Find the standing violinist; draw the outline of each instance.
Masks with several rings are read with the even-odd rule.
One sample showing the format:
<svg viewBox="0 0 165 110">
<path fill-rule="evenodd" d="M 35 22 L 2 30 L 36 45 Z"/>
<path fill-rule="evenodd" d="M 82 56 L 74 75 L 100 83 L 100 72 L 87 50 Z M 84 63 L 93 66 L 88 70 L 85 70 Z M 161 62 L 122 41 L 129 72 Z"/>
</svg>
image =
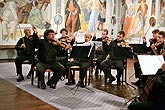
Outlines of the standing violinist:
<svg viewBox="0 0 165 110">
<path fill-rule="evenodd" d="M 163 63 L 161 67 L 158 70 L 155 76 L 152 78 L 151 89 L 151 90 L 147 92 L 149 92 L 147 96 L 147 99 L 141 102 L 132 102 L 128 107 L 129 110 L 164 110 L 165 108 L 165 93 L 164 95 L 165 91 L 165 63 Z"/>
<path fill-rule="evenodd" d="M 123 43 L 127 43 L 124 40 L 125 32 L 123 31 L 119 31 L 117 35 L 117 37 L 113 42 L 112 40 L 109 46 L 108 45 L 109 50 L 108 48 L 109 52 L 109 58 L 108 58 L 101 62 L 100 66 L 104 73 L 106 78 L 110 79 L 109 80 L 108 84 L 111 84 L 114 80 L 115 82 L 115 77 L 113 76 L 109 70 L 109 69 L 113 64 L 117 69 L 117 76 L 116 74 L 117 81 L 117 85 L 120 85 L 120 78 L 123 73 L 124 67 L 124 61 L 125 57 L 123 56 L 118 56 L 114 55 L 117 53 L 115 52 L 118 46 Z M 118 52 L 117 54 L 119 54 Z"/>
<path fill-rule="evenodd" d="M 36 70 L 39 74 L 39 76 L 41 80 L 41 87 L 42 89 L 46 89 L 46 87 L 44 79 L 44 74 L 46 69 L 51 69 L 54 73 L 52 77 L 50 78 L 46 84 L 51 88 L 54 89 L 56 88 L 56 85 L 60 78 L 62 74 L 63 74 L 65 69 L 63 65 L 56 61 L 58 60 L 56 59 L 59 48 L 59 46 L 55 44 L 59 44 L 57 43 L 56 43 L 54 39 L 55 35 L 55 32 L 51 29 L 46 30 L 44 33 L 44 39 L 39 39 L 37 35 L 37 31 L 35 27 L 33 27 L 34 32 L 33 35 L 33 39 L 35 43 L 36 44 L 37 44 L 39 48 L 38 49 L 38 53 L 37 57 L 39 61 L 36 65 Z"/>
<path fill-rule="evenodd" d="M 107 29 L 103 29 L 102 33 L 101 38 L 97 38 L 96 40 L 96 35 L 94 34 L 92 41 L 98 41 L 102 42 L 102 46 L 101 51 L 99 47 L 95 52 L 96 56 L 96 58 L 97 58 L 95 66 L 96 66 L 95 75 L 98 75 L 98 71 L 100 68 L 100 64 L 106 57 L 108 53 L 108 51 L 106 47 L 108 46 L 112 39 L 108 37 L 108 30 Z"/>
</svg>

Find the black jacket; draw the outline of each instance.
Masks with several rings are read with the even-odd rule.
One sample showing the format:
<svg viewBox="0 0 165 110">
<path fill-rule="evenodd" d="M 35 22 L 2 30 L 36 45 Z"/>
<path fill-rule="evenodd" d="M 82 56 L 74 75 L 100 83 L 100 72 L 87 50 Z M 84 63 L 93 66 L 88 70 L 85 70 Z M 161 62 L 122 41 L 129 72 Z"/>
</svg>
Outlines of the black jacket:
<svg viewBox="0 0 165 110">
<path fill-rule="evenodd" d="M 52 45 L 54 44 L 48 42 L 47 38 L 41 39 L 38 38 L 37 34 L 34 33 L 33 36 L 34 41 L 37 46 L 38 44 L 38 53 L 37 57 L 40 62 L 48 64 L 52 64 L 56 62 L 57 53 L 59 49 L 59 46 L 55 45 Z"/>
</svg>

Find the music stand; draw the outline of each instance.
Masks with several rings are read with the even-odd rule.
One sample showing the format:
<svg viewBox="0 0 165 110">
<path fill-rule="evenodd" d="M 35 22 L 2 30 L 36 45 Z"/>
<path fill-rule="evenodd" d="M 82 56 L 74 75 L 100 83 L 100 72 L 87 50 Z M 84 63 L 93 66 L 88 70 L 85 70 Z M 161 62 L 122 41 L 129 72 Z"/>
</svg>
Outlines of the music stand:
<svg viewBox="0 0 165 110">
<path fill-rule="evenodd" d="M 73 46 L 72 49 L 70 56 L 70 58 L 75 58 L 73 59 L 79 61 L 84 60 L 88 60 L 88 61 L 93 59 L 94 53 L 93 55 L 94 51 L 94 46 Z M 72 94 L 75 95 L 77 91 L 80 86 L 80 82 L 79 80 L 75 87 L 71 88 L 71 90 L 76 89 L 74 93 Z M 94 92 L 94 91 L 88 88 L 87 87 L 86 85 L 85 87 L 86 89 L 92 91 L 90 92 Z"/>
<path fill-rule="evenodd" d="M 162 55 L 138 55 L 138 58 L 142 72 L 143 75 L 155 75 L 158 70 L 164 62 L 164 59 Z M 137 95 L 125 102 L 125 105 L 129 102 L 138 97 L 139 95 L 140 94 Z"/>
</svg>

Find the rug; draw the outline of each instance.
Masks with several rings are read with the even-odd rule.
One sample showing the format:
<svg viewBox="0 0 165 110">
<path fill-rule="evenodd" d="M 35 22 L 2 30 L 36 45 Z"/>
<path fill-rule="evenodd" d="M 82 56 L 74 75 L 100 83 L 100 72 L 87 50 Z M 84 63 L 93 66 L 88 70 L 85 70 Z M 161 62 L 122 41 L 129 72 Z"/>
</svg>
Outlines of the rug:
<svg viewBox="0 0 165 110">
<path fill-rule="evenodd" d="M 4 79 L 16 86 L 20 88 L 37 97 L 45 102 L 58 108 L 61 110 L 125 110 L 127 107 L 128 106 L 123 103 L 127 100 L 126 99 L 107 93 L 100 90 L 98 90 L 90 86 L 87 87 L 89 88 L 77 88 L 75 85 L 71 86 L 66 86 L 65 83 L 68 80 L 60 81 L 58 83 L 56 89 L 52 89 L 48 87 L 46 88 L 48 89 L 44 90 L 37 88 L 37 78 L 35 78 L 34 83 L 34 85 L 31 85 L 31 80 L 25 78 L 25 80 L 21 82 L 17 82 L 16 79 L 17 78 L 16 76 L 15 65 L 12 61 L 11 63 L 0 63 L 0 69 L 1 73 L 0 78 Z M 26 76 L 30 68 L 30 65 L 26 64 L 27 65 L 23 65 L 23 75 Z"/>
</svg>

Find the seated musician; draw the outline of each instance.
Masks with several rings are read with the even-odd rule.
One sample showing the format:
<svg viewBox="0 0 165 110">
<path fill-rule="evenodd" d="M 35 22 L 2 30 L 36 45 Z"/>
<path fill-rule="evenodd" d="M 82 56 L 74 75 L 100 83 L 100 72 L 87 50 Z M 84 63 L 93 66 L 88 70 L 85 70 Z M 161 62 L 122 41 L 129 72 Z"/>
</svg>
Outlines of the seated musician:
<svg viewBox="0 0 165 110">
<path fill-rule="evenodd" d="M 24 77 L 22 73 L 22 65 L 23 61 L 27 60 L 31 63 L 32 63 L 33 55 L 32 53 L 34 49 L 33 48 L 33 41 L 31 33 L 31 29 L 29 28 L 25 28 L 24 30 L 25 36 L 19 39 L 16 45 L 15 44 L 15 48 L 18 52 L 18 55 L 15 59 L 16 71 L 18 76 L 19 76 L 17 80 L 19 82 L 25 79 L 24 78 Z"/>
<path fill-rule="evenodd" d="M 135 82 L 131 82 L 132 84 L 138 86 L 139 87 L 144 85 L 142 84 L 146 81 L 146 77 L 142 77 L 142 73 L 139 62 L 136 55 L 136 58 L 137 61 L 134 62 L 134 64 L 135 76 L 138 80 Z M 146 39 L 147 38 L 143 37 L 143 46 L 142 44 L 143 48 L 142 46 L 143 50 L 145 50 L 145 53 L 147 53 L 148 49 L 147 48 L 147 44 Z"/>
<path fill-rule="evenodd" d="M 33 27 L 34 32 L 33 35 L 33 40 L 36 45 L 38 45 L 38 52 L 37 57 L 39 61 L 36 65 L 36 70 L 39 74 L 41 82 L 41 87 L 42 89 L 46 89 L 46 87 L 44 79 L 44 74 L 46 69 L 51 69 L 54 73 L 52 77 L 50 78 L 46 84 L 51 88 L 54 89 L 56 88 L 56 85 L 59 80 L 60 79 L 62 74 L 63 74 L 65 69 L 63 65 L 58 62 L 57 61 L 56 59 L 58 51 L 59 51 L 59 46 L 63 46 L 58 42 L 56 41 L 54 37 L 55 37 L 55 32 L 51 29 L 46 30 L 44 33 L 44 39 L 39 39 L 37 35 L 37 31 L 35 27 Z"/>
<path fill-rule="evenodd" d="M 159 31 L 156 35 L 155 38 L 156 36 L 156 43 L 155 43 L 150 46 L 152 51 L 153 51 L 153 54 L 157 55 L 161 55 L 162 54 L 162 50 L 164 50 L 165 46 L 164 47 L 165 33 L 163 31 Z M 137 81 L 137 82 L 131 84 L 133 84 L 139 86 L 143 86 L 144 82 L 145 84 L 146 78 L 147 77 L 142 76 L 142 74 L 139 62 L 135 62 L 134 65 L 135 71 L 135 75 L 137 78 L 141 78 L 142 79 Z"/>
<path fill-rule="evenodd" d="M 151 47 L 151 45 L 156 43 L 157 41 L 157 35 L 159 31 L 160 30 L 156 29 L 152 31 L 152 33 L 153 37 L 149 39 L 150 45 Z"/>
<path fill-rule="evenodd" d="M 86 74 L 87 69 L 92 65 L 92 61 L 88 59 L 84 58 L 82 59 L 76 59 L 72 61 L 67 63 L 67 65 L 66 63 L 67 67 L 76 66 L 80 66 L 80 72 L 79 70 L 80 74 L 79 72 L 80 83 L 80 85 L 79 83 L 80 87 L 85 87 L 84 84 L 84 78 Z M 82 44 L 74 44 L 77 46 L 93 46 L 94 45 L 91 41 L 92 35 L 90 33 L 86 33 L 85 36 L 85 42 Z M 70 81 L 68 79 L 68 83 L 65 84 L 67 85 L 71 85 L 75 84 L 75 81 L 74 76 L 75 75 L 71 74 Z"/>
<path fill-rule="evenodd" d="M 111 41 L 110 45 L 106 48 L 109 48 L 106 50 L 109 50 L 109 58 L 108 58 L 101 62 L 100 66 L 104 73 L 106 78 L 109 78 L 109 80 L 108 84 L 111 84 L 114 80 L 115 82 L 115 77 L 113 76 L 109 70 L 109 68 L 113 65 L 115 65 L 117 69 L 117 76 L 116 74 L 117 81 L 117 85 L 120 85 L 120 78 L 123 73 L 124 67 L 124 61 L 125 57 L 123 56 L 115 56 L 115 50 L 114 48 L 123 43 L 125 43 L 124 39 L 125 33 L 124 31 L 119 31 L 117 35 L 117 38 L 113 41 Z"/>
<path fill-rule="evenodd" d="M 59 41 L 67 46 L 67 48 L 60 47 L 60 49 L 57 54 L 57 61 L 61 63 L 63 66 L 64 64 L 65 70 L 63 76 L 65 76 L 67 72 L 66 69 L 67 71 L 66 65 L 65 65 L 68 61 L 68 51 L 71 47 L 72 46 L 73 46 L 75 39 L 76 38 L 70 38 L 67 36 L 68 32 L 66 28 L 62 28 L 60 31 L 61 37 L 58 39 Z"/>
<path fill-rule="evenodd" d="M 108 53 L 107 51 L 109 50 L 106 50 L 107 43 L 111 43 L 110 42 L 112 39 L 108 37 L 108 30 L 107 29 L 103 29 L 101 38 L 97 38 L 96 40 L 96 35 L 94 34 L 92 41 L 101 41 L 102 43 L 102 49 L 101 50 L 99 49 L 95 51 L 96 57 L 97 58 L 95 66 L 96 66 L 95 75 L 98 75 L 98 69 L 100 69 L 100 63 L 104 60 L 105 60 L 106 57 Z"/>
<path fill-rule="evenodd" d="M 147 99 L 141 102 L 132 102 L 128 107 L 129 110 L 164 110 L 165 108 L 165 93 L 164 95 L 165 91 L 165 63 L 163 63 L 161 67 L 158 70 L 156 74 L 152 79 L 151 88 L 152 89 L 148 91 L 149 93 L 147 95 Z"/>
<path fill-rule="evenodd" d="M 163 31 L 159 31 L 157 35 L 157 42 L 156 43 L 151 45 L 151 48 L 153 52 L 155 55 L 159 55 L 162 54 L 163 49 L 164 51 L 165 45 L 164 43 L 165 39 L 165 32 Z"/>
</svg>

